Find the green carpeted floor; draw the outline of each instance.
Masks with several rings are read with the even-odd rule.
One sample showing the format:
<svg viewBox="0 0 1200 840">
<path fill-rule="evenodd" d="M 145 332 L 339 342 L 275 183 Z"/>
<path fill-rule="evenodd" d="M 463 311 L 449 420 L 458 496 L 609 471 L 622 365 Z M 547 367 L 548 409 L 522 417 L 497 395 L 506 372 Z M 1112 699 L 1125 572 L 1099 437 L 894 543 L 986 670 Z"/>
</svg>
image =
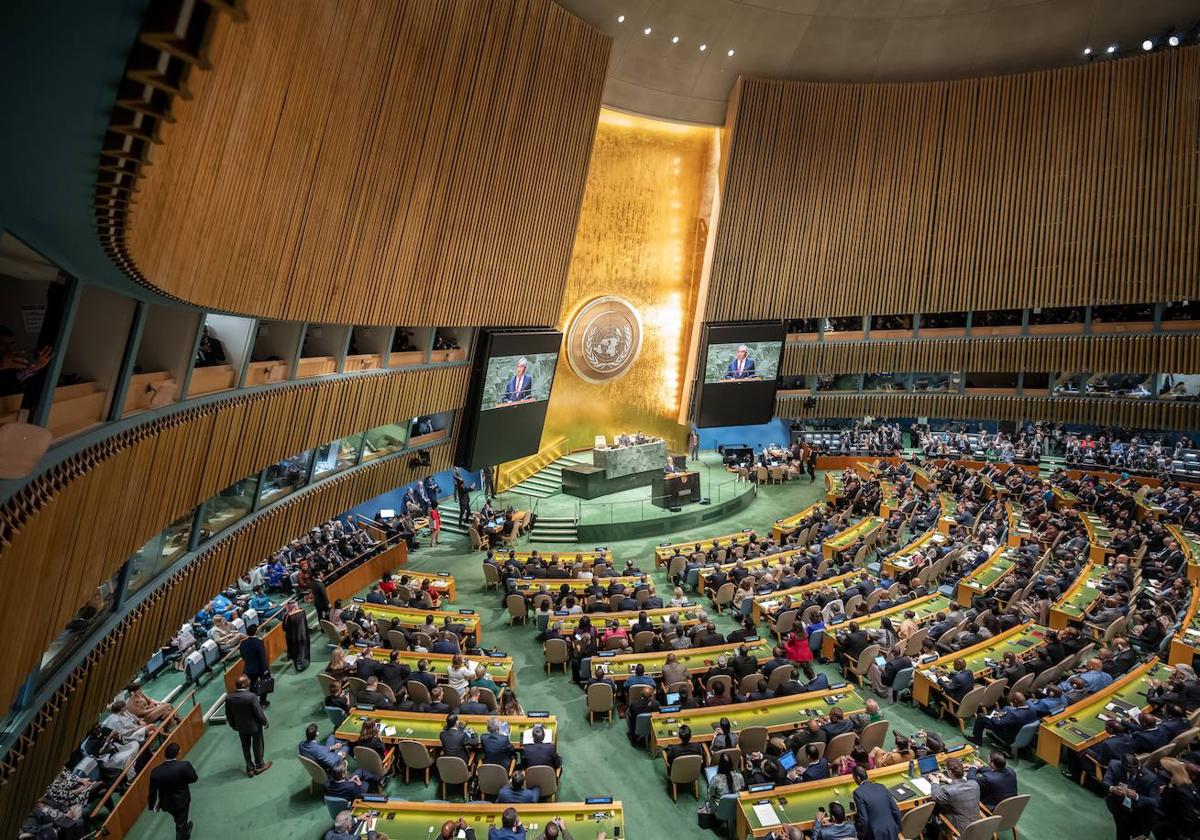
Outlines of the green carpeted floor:
<svg viewBox="0 0 1200 840">
<path fill-rule="evenodd" d="M 470 553 L 465 541 L 453 540 L 435 548 L 422 547 L 410 557 L 410 568 L 452 572 L 458 583 L 458 604 L 482 612 L 488 643 L 511 653 L 517 660 L 519 697 L 526 710 L 546 710 L 559 717 L 559 747 L 565 763 L 559 800 L 580 800 L 589 795 L 613 795 L 624 803 L 628 836 L 636 840 L 711 838 L 717 835 L 696 828 L 695 801 L 685 794 L 673 805 L 665 784 L 661 761 L 652 761 L 645 750 L 633 749 L 624 737 L 624 720 L 588 726 L 583 693 L 560 673 L 547 677 L 533 627 L 508 627 L 496 592 L 483 592 L 480 555 Z M 305 840 L 322 837 L 331 823 L 320 796 L 308 795 L 308 779 L 295 757 L 306 724 L 316 721 L 328 732 L 315 673 L 324 665 L 319 655 L 312 667 L 302 675 L 277 662 L 277 690 L 267 714 L 272 722 L 266 738 L 267 756 L 276 763 L 265 775 L 248 780 L 244 775 L 238 739 L 228 727 L 215 728 L 204 735 L 189 756 L 201 779 L 192 789 L 196 840 L 282 838 Z M 1022 838 L 1037 840 L 1065 837 L 1102 838 L 1114 836 L 1113 826 L 1101 799 L 1064 778 L 1057 769 L 1023 761 L 1016 767 L 1022 792 L 1034 794 L 1020 825 Z M 764 534 L 775 519 L 808 506 L 822 494 L 821 475 L 815 483 L 793 482 L 760 488 L 758 497 L 745 512 L 702 528 L 670 535 L 684 540 L 752 526 Z M 907 705 L 884 705 L 893 730 L 937 729 L 947 736 L 957 732 Z M 174 836 L 166 814 L 143 814 L 130 835 L 136 840 L 149 840 Z M 616 558 L 635 557 L 647 571 L 653 567 L 652 548 L 663 536 L 612 544 Z M 412 800 L 438 798 L 437 786 L 405 785 L 400 780 L 390 783 L 388 794 Z M 207 707 L 221 695 L 220 679 L 199 691 L 200 702 Z M 161 680 L 150 688 L 153 695 L 162 697 L 172 686 Z M 731 620 L 719 619 L 723 632 L 732 628 Z"/>
</svg>

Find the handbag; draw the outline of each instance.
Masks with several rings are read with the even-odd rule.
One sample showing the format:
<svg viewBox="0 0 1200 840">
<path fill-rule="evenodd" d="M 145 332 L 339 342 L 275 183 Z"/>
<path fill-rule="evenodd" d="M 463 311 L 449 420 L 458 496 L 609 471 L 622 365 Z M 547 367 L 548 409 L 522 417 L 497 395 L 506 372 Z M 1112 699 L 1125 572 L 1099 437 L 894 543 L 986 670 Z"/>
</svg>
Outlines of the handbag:
<svg viewBox="0 0 1200 840">
<path fill-rule="evenodd" d="M 273 675 L 267 674 L 259 677 L 255 685 L 255 693 L 261 695 L 272 693 L 275 691 L 275 681 Z"/>
<path fill-rule="evenodd" d="M 710 809 L 709 803 L 703 802 L 697 810 L 697 814 L 698 828 L 706 830 L 711 830 L 715 824 L 715 819 L 713 814 Z"/>
</svg>

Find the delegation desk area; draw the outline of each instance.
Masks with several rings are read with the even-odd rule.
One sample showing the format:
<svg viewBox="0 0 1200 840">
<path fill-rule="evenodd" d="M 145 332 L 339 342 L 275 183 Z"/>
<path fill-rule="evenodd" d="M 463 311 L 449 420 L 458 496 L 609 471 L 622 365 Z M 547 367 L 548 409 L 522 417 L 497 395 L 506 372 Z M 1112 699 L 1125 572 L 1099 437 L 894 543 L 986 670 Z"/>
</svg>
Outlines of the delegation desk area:
<svg viewBox="0 0 1200 840">
<path fill-rule="evenodd" d="M 465 658 L 465 665 L 473 671 L 480 665 L 485 667 L 490 678 L 498 684 L 505 685 L 514 690 L 516 686 L 516 678 L 512 657 L 487 655 L 474 658 Z M 440 683 L 448 680 L 448 669 L 454 658 L 454 654 L 421 653 L 407 650 L 397 651 L 397 662 L 408 666 L 413 673 L 418 672 L 418 663 L 423 660 L 427 662 L 427 671 L 437 677 Z M 389 662 L 393 650 L 385 648 L 366 648 L 354 656 L 347 656 L 347 663 L 354 664 L 358 655 L 366 655 L 380 662 Z"/>
<path fill-rule="evenodd" d="M 390 622 L 396 618 L 405 629 L 421 631 L 426 625 L 427 618 L 433 618 L 433 627 L 440 632 L 447 617 L 452 625 L 462 625 L 465 633 L 474 636 L 477 644 L 482 644 L 482 631 L 480 619 L 472 610 L 456 612 L 394 607 L 388 605 L 367 603 L 358 603 L 364 614 L 377 621 Z M 385 625 L 381 630 L 387 630 Z"/>
<path fill-rule="evenodd" d="M 790 732 L 803 722 L 813 719 L 824 720 L 832 707 L 837 706 L 847 715 L 863 711 L 865 707 L 865 699 L 854 687 L 843 687 L 762 700 L 703 708 L 652 713 L 651 718 L 650 751 L 652 755 L 670 745 L 679 743 L 678 730 L 684 724 L 692 729 L 692 741 L 696 743 L 709 743 L 714 737 L 714 728 L 722 718 L 728 718 L 735 733 L 750 727 L 764 727 L 771 733 Z"/>
<path fill-rule="evenodd" d="M 911 610 L 914 614 L 914 621 L 921 626 L 928 624 L 940 612 L 948 611 L 952 605 L 951 600 L 938 592 L 874 612 L 863 618 L 856 619 L 859 629 L 866 631 L 878 631 L 884 618 L 889 618 L 896 628 L 905 620 L 905 614 Z M 833 660 L 838 644 L 836 633 L 848 626 L 848 622 L 828 628 L 823 635 L 821 653 L 827 659 Z"/>
<path fill-rule="evenodd" d="M 766 836 L 784 824 L 811 830 L 817 808 L 827 808 L 830 801 L 839 801 L 845 806 L 849 823 L 853 823 L 853 795 L 857 786 L 849 774 L 815 781 L 776 787 L 763 791 L 745 791 L 739 795 L 736 834 L 737 838 Z M 928 799 L 929 779 L 914 784 L 906 764 L 901 763 L 867 771 L 870 779 L 888 787 L 902 812 L 918 806 Z M 959 758 L 969 765 L 980 765 L 972 747 L 966 746 L 937 755 L 939 772 L 944 772 L 946 760 Z"/>
<path fill-rule="evenodd" d="M 955 659 L 964 658 L 967 667 L 977 679 L 989 672 L 1002 661 L 1005 654 L 1011 652 L 1023 659 L 1045 642 L 1045 629 L 1030 622 L 1026 622 L 978 644 L 947 655 L 927 664 L 920 665 L 914 674 L 912 693 L 914 702 L 928 707 L 936 695 L 942 694 L 942 684 L 939 676 L 952 669 Z"/>
<path fill-rule="evenodd" d="M 622 682 L 631 676 L 636 665 L 642 664 L 647 675 L 660 676 L 668 655 L 673 653 L 681 664 L 694 676 L 704 673 L 714 666 L 721 655 L 732 657 L 744 643 L 749 649 L 749 653 L 761 660 L 770 659 L 774 645 L 768 640 L 748 640 L 743 643 L 729 643 L 707 647 L 687 648 L 671 651 L 607 655 L 603 652 L 584 660 L 581 669 L 588 668 L 587 673 L 593 673 L 596 667 L 603 665 L 609 678 L 616 682 Z"/>
<path fill-rule="evenodd" d="M 727 534 L 716 537 L 673 543 L 664 543 L 656 546 L 655 551 L 656 566 L 666 566 L 677 551 L 686 556 L 691 556 L 698 547 L 700 551 L 706 551 L 711 548 L 722 549 L 728 549 L 736 545 L 743 545 L 749 542 L 754 533 L 752 529 L 745 529 L 741 531 Z"/>
<path fill-rule="evenodd" d="M 404 740 L 416 741 L 429 748 L 441 748 L 440 734 L 445 726 L 447 715 L 400 711 L 368 710 L 352 708 L 347 717 L 335 732 L 335 738 L 346 743 L 352 743 L 360 737 L 363 725 L 368 720 L 376 722 L 379 727 L 379 738 L 387 744 L 394 745 Z M 544 726 L 547 743 L 555 743 L 558 730 L 557 718 L 551 716 L 521 716 L 459 715 L 458 719 L 463 726 L 470 727 L 478 734 L 487 733 L 487 721 L 493 717 L 509 726 L 509 739 L 516 750 L 522 749 L 526 733 L 538 725 Z"/>
<path fill-rule="evenodd" d="M 444 822 L 461 818 L 475 831 L 478 840 L 486 840 L 489 827 L 500 827 L 502 813 L 509 807 L 514 808 L 529 837 L 536 837 L 553 818 L 560 817 L 575 840 L 612 840 L 625 837 L 622 803 L 607 797 L 595 797 L 586 802 L 557 802 L 507 805 L 487 802 L 447 803 L 394 800 L 377 801 L 357 800 L 353 805 L 353 816 L 364 823 L 363 829 L 376 829 L 394 840 L 427 840 L 436 836 Z"/>
</svg>

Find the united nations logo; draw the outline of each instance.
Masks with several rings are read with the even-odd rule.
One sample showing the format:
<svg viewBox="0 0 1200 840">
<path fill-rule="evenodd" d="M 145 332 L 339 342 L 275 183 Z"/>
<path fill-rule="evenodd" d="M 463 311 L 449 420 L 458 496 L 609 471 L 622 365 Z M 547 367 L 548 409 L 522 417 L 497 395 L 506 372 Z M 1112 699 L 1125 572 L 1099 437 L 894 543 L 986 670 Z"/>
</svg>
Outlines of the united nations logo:
<svg viewBox="0 0 1200 840">
<path fill-rule="evenodd" d="M 576 314 L 568 331 L 567 342 L 567 353 L 570 366 L 578 376 L 586 381 L 598 384 L 613 381 L 623 375 L 637 358 L 642 343 L 643 331 L 640 317 L 636 309 L 624 299 L 614 296 L 604 296 L 590 301 Z"/>
</svg>

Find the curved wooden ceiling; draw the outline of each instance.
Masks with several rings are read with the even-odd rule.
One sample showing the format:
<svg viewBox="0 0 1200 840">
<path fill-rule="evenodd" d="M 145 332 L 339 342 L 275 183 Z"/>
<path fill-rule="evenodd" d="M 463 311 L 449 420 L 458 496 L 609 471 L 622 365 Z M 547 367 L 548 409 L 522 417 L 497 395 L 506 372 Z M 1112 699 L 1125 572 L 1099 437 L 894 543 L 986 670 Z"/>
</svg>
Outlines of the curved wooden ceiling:
<svg viewBox="0 0 1200 840">
<path fill-rule="evenodd" d="M 212 70 L 192 75 L 193 99 L 176 103 L 133 202 L 125 232 L 125 251 L 143 278 L 158 290 L 197 305 L 282 319 L 365 324 L 550 324 L 558 315 L 597 117 L 610 40 L 548 0 L 399 0 L 383 4 L 369 0 L 258 0 L 250 10 L 251 22 L 235 26 L 222 17 L 212 41 Z"/>
</svg>

